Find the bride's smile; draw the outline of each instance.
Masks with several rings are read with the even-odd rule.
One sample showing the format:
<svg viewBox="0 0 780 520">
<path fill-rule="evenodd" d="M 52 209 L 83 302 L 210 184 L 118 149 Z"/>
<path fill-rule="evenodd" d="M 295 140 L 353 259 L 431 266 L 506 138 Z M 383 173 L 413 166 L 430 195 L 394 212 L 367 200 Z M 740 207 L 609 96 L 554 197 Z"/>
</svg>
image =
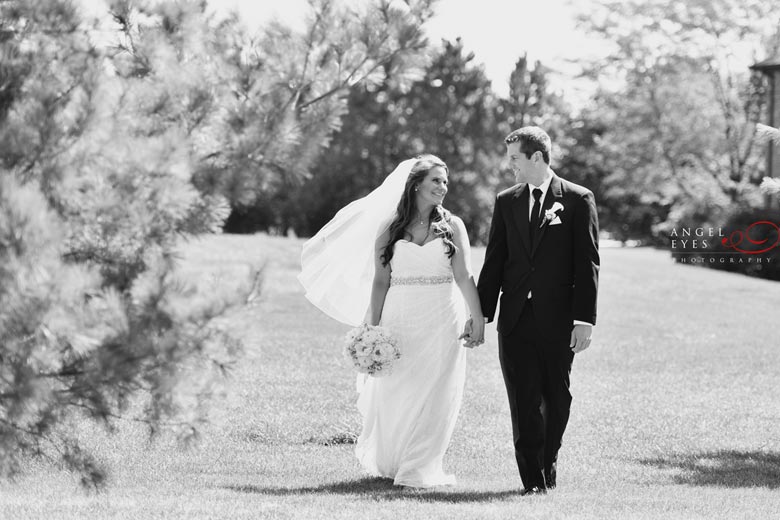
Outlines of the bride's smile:
<svg viewBox="0 0 780 520">
<path fill-rule="evenodd" d="M 422 180 L 417 188 L 418 202 L 417 206 L 420 208 L 430 205 L 438 205 L 442 203 L 448 191 L 448 176 L 445 169 L 437 166 L 431 169 L 425 178 Z"/>
</svg>

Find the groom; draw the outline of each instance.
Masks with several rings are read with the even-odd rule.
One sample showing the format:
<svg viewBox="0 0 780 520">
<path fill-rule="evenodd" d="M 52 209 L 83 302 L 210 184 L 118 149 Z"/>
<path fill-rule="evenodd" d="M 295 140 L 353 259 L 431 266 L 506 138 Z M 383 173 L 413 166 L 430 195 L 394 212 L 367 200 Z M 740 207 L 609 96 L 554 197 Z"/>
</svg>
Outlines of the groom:
<svg viewBox="0 0 780 520">
<path fill-rule="evenodd" d="M 597 212 L 592 191 L 557 177 L 550 167 L 551 141 L 547 133 L 537 127 L 524 127 L 510 133 L 505 139 L 507 156 L 518 184 L 497 195 L 484 264 L 479 277 L 478 288 L 483 313 L 489 323 L 493 320 L 500 291 L 500 310 L 498 321 L 499 356 L 510 405 L 516 460 L 524 488 L 520 494 L 541 494 L 556 486 L 556 463 L 572 400 L 569 377 L 574 354 L 588 348 L 595 323 L 599 265 Z"/>
</svg>

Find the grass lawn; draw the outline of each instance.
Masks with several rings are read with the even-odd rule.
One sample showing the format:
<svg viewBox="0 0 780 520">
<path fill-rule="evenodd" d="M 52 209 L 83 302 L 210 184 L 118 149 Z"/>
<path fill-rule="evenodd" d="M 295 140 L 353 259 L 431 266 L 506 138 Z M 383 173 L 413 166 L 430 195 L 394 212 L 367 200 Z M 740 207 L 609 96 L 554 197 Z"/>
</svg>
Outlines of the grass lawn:
<svg viewBox="0 0 780 520">
<path fill-rule="evenodd" d="M 495 330 L 490 328 L 486 344 L 470 353 L 464 406 L 444 465 L 460 479 L 456 487 L 417 492 L 394 489 L 387 481 L 364 477 L 353 455 L 353 445 L 340 442 L 359 431 L 353 374 L 340 354 L 342 338 L 347 327 L 331 321 L 306 302 L 296 279 L 301 241 L 268 236 L 212 236 L 185 246 L 183 268 L 194 281 L 227 287 L 245 278 L 251 264 L 267 261 L 261 296 L 226 316 L 223 323 L 245 342 L 245 354 L 228 380 L 225 400 L 214 403 L 214 417 L 197 448 L 184 451 L 165 438 L 149 447 L 143 431 L 130 424 L 113 436 L 85 428 L 88 443 L 113 470 L 108 490 L 98 495 L 82 493 L 72 475 L 36 465 L 14 483 L 0 482 L 0 519 L 160 518 L 164 519 L 259 518 L 459 518 L 777 518 L 780 513 L 780 283 L 674 263 L 667 253 L 648 249 L 603 249 L 598 323 L 591 348 L 575 359 L 572 377 L 574 399 L 571 419 L 560 455 L 558 489 L 546 496 L 525 499 L 515 494 L 520 485 L 513 459 L 509 413 L 497 358 Z M 482 250 L 475 250 L 475 266 L 481 265 Z"/>
</svg>

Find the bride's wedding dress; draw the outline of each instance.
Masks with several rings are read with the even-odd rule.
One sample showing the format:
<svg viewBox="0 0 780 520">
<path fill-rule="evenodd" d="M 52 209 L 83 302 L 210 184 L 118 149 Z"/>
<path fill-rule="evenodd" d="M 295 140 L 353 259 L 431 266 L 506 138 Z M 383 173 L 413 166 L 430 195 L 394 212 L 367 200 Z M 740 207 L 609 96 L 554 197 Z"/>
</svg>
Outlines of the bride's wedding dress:
<svg viewBox="0 0 780 520">
<path fill-rule="evenodd" d="M 391 285 L 386 296 L 380 325 L 387 327 L 399 342 L 401 357 L 396 363 L 391 374 L 378 378 L 365 376 L 357 406 L 363 416 L 363 430 L 357 442 L 356 453 L 360 462 L 369 473 L 394 479 L 396 485 L 423 487 L 455 484 L 455 476 L 446 474 L 442 467 L 444 455 L 450 441 L 462 401 L 466 363 L 466 351 L 458 339 L 465 320 L 465 306 L 453 278 L 450 262 L 442 239 L 438 238 L 421 246 L 407 241 L 396 242 L 391 265 Z"/>
</svg>

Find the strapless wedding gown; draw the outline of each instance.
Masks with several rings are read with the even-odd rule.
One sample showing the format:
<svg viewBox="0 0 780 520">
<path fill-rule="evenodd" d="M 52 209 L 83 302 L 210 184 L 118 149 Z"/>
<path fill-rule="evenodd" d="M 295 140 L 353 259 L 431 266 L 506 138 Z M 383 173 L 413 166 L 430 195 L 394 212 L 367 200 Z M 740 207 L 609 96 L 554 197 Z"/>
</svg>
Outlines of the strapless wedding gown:
<svg viewBox="0 0 780 520">
<path fill-rule="evenodd" d="M 455 477 L 443 471 L 443 458 L 451 438 L 462 401 L 466 364 L 466 350 L 458 339 L 465 321 L 465 305 L 454 281 L 450 262 L 442 239 L 438 238 L 421 246 L 405 241 L 397 241 L 391 263 L 391 285 L 386 296 L 380 324 L 389 329 L 399 342 L 401 357 L 396 363 L 391 374 L 378 378 L 362 375 L 358 383 L 360 393 L 357 406 L 363 417 L 363 428 L 357 442 L 356 453 L 361 465 L 372 475 L 393 478 L 396 485 L 423 487 L 455 484 Z"/>
</svg>

